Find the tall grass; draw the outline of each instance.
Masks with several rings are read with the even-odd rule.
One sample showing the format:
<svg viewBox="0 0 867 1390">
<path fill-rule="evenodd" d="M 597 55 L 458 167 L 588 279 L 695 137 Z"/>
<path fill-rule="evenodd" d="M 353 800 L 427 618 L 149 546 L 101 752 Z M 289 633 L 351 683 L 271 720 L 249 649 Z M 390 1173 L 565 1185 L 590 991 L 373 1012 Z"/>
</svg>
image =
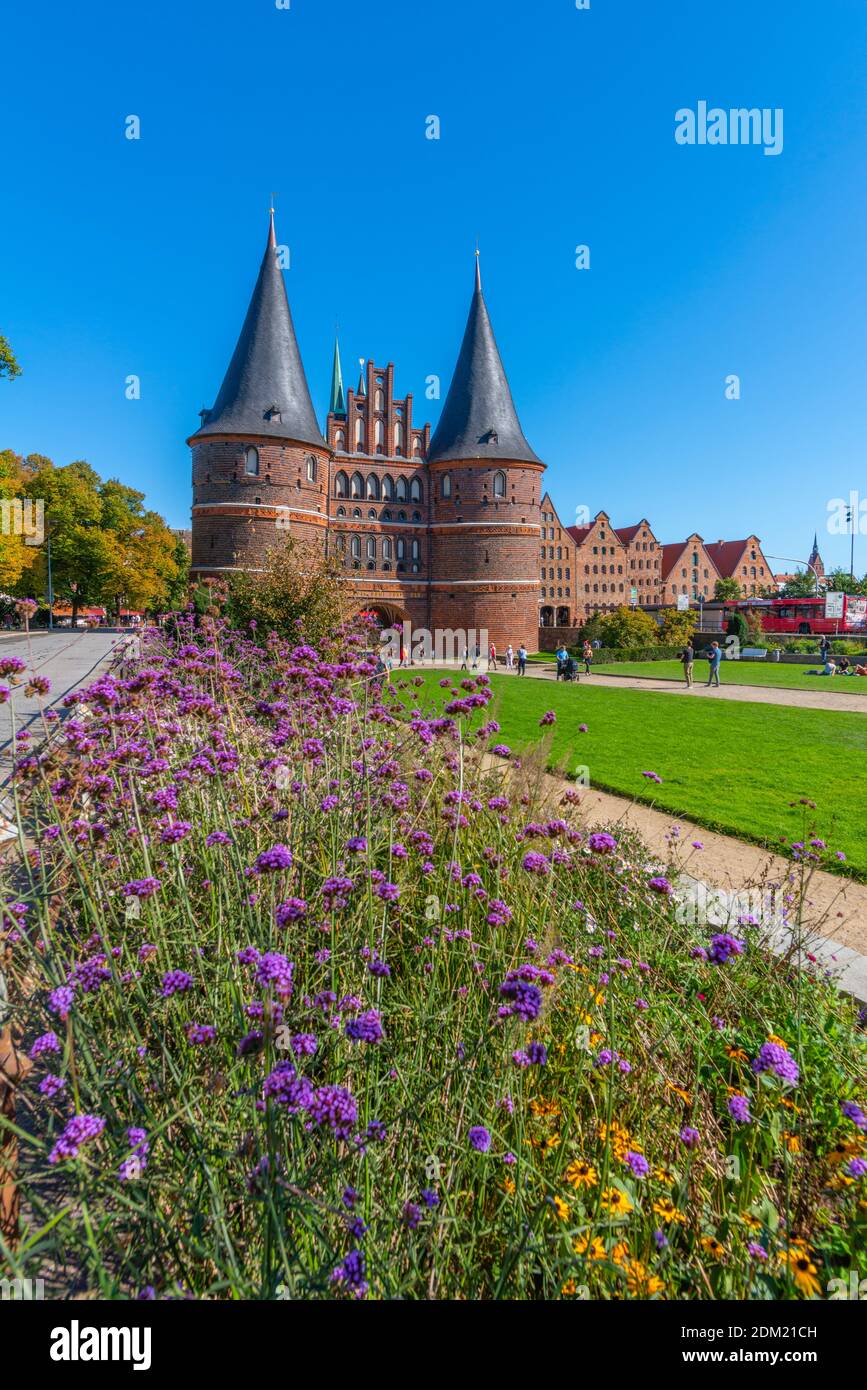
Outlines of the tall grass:
<svg viewBox="0 0 867 1390">
<path fill-rule="evenodd" d="M 487 715 L 487 679 L 465 679 L 437 713 L 412 681 L 378 687 L 362 634 L 337 633 L 332 651 L 233 634 L 213 623 L 170 646 L 152 633 L 141 661 L 97 680 L 40 752 L 20 757 L 16 780 L 23 851 L 6 869 L 4 966 L 17 1030 L 36 1065 L 16 1119 L 25 1217 L 19 1241 L 0 1250 L 8 1276 L 48 1277 L 55 1297 L 86 1289 L 106 1297 L 285 1298 L 792 1298 L 816 1296 L 849 1266 L 864 1231 L 863 1131 L 864 1039 L 855 1007 L 816 971 L 803 973 L 764 949 L 759 928 L 740 922 L 723 948 L 719 930 L 681 925 L 669 890 L 677 865 L 651 866 L 639 841 L 619 831 L 591 834 L 574 790 L 546 806 L 533 768 L 485 755 L 503 737 Z M 802 860 L 789 883 L 793 922 L 810 866 Z"/>
</svg>

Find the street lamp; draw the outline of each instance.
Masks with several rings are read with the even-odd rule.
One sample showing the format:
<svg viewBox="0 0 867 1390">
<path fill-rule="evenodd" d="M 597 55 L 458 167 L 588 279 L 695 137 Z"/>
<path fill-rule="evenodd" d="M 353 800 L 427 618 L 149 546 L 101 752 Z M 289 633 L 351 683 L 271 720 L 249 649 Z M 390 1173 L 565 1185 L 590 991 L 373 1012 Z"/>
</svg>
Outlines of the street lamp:
<svg viewBox="0 0 867 1390">
<path fill-rule="evenodd" d="M 805 561 L 791 557 L 774 556 L 765 553 L 765 559 L 781 561 L 798 565 L 803 565 L 813 573 L 815 581 L 815 589 L 816 597 L 819 597 L 820 580 L 819 575 L 816 569 L 809 561 Z"/>
</svg>

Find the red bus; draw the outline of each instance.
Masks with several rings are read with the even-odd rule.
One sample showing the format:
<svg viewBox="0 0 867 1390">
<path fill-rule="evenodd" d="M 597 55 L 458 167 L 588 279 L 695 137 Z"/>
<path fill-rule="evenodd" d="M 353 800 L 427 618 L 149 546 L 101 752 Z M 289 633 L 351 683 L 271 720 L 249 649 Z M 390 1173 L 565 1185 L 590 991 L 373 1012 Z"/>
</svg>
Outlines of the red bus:
<svg viewBox="0 0 867 1390">
<path fill-rule="evenodd" d="M 825 634 L 842 636 L 867 632 L 867 598 L 839 593 L 816 597 L 760 599 L 726 602 L 725 607 L 727 615 L 739 611 L 749 610 L 759 616 L 765 633 L 789 633 L 802 635 Z"/>
</svg>

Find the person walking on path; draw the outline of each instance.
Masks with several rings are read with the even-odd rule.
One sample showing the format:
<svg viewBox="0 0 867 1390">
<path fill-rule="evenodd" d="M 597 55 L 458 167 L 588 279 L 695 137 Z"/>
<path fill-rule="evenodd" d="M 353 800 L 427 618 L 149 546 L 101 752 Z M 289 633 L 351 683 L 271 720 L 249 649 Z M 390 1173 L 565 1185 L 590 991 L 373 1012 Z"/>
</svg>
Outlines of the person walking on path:
<svg viewBox="0 0 867 1390">
<path fill-rule="evenodd" d="M 565 674 L 566 665 L 568 661 L 568 652 L 563 643 L 561 643 L 555 654 L 557 665 L 555 679 L 559 681 Z"/>
<path fill-rule="evenodd" d="M 723 653 L 717 641 L 713 641 L 709 650 L 708 657 L 710 664 L 707 686 L 715 685 L 716 687 L 720 687 L 719 671 Z"/>
<path fill-rule="evenodd" d="M 518 676 L 524 676 L 525 674 L 527 658 L 527 650 L 524 644 L 522 642 L 519 646 L 517 655 L 518 667 Z"/>
<path fill-rule="evenodd" d="M 511 643 L 507 646 L 506 653 L 506 670 L 512 670 L 514 666 L 514 652 Z"/>
<path fill-rule="evenodd" d="M 469 650 L 467 646 L 464 646 L 462 654 L 462 660 L 460 668 L 463 671 L 468 670 L 468 662 Z"/>
<path fill-rule="evenodd" d="M 490 645 L 489 658 L 489 670 L 492 666 L 496 670 L 497 664 L 497 654 L 495 645 L 492 641 Z"/>
<path fill-rule="evenodd" d="M 584 640 L 582 652 L 586 675 L 591 674 L 591 665 L 593 658 L 593 648 L 589 640 Z"/>
<path fill-rule="evenodd" d="M 683 665 L 685 679 L 687 687 L 692 687 L 693 683 L 694 649 L 689 641 L 681 653 L 679 658 Z"/>
<path fill-rule="evenodd" d="M 478 667 L 480 656 L 480 648 L 477 642 L 474 647 L 474 654 L 473 658 L 472 669 L 477 669 Z"/>
</svg>

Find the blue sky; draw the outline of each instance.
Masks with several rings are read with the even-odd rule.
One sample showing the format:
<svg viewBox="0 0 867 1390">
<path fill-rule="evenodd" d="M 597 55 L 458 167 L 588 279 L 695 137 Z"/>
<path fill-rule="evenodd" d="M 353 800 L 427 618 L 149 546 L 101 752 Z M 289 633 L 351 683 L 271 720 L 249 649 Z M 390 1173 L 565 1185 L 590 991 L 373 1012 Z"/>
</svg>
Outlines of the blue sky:
<svg viewBox="0 0 867 1390">
<path fill-rule="evenodd" d="M 270 190 L 277 190 L 278 239 L 292 249 L 287 285 L 315 406 L 324 417 L 336 318 L 348 378 L 362 355 L 396 362 L 397 384 L 435 424 L 440 403 L 424 401 L 424 378 L 437 372 L 446 390 L 466 317 L 478 236 L 487 301 L 527 438 L 548 464 L 547 482 L 567 525 L 581 504 L 625 524 L 647 514 L 663 541 L 697 530 L 709 541 L 757 531 L 769 553 L 805 557 L 816 528 L 826 563 L 848 564 L 849 539 L 824 532 L 829 499 L 867 488 L 867 176 L 867 9 L 862 0 L 730 0 L 724 7 L 683 0 L 594 0 L 584 12 L 572 0 L 294 1 L 283 11 L 271 0 L 154 0 L 138 5 L 46 3 L 16 6 L 4 19 L 1 325 L 26 373 L 0 385 L 0 447 L 78 459 L 142 488 L 173 525 L 189 525 L 189 456 L 184 442 L 216 395 L 245 312 L 265 240 Z M 675 111 L 699 103 L 784 109 L 784 151 L 774 158 L 751 146 L 678 146 Z M 575 245 L 590 245 L 590 271 L 575 270 Z M 127 375 L 141 377 L 141 400 L 124 399 Z M 440 117 L 441 140 L 425 139 L 425 117 Z M 725 399 L 727 375 L 740 376 L 741 400 Z M 867 538 L 856 537 L 856 570 L 867 568 Z M 141 118 L 141 140 L 124 137 L 129 114 Z"/>
</svg>

